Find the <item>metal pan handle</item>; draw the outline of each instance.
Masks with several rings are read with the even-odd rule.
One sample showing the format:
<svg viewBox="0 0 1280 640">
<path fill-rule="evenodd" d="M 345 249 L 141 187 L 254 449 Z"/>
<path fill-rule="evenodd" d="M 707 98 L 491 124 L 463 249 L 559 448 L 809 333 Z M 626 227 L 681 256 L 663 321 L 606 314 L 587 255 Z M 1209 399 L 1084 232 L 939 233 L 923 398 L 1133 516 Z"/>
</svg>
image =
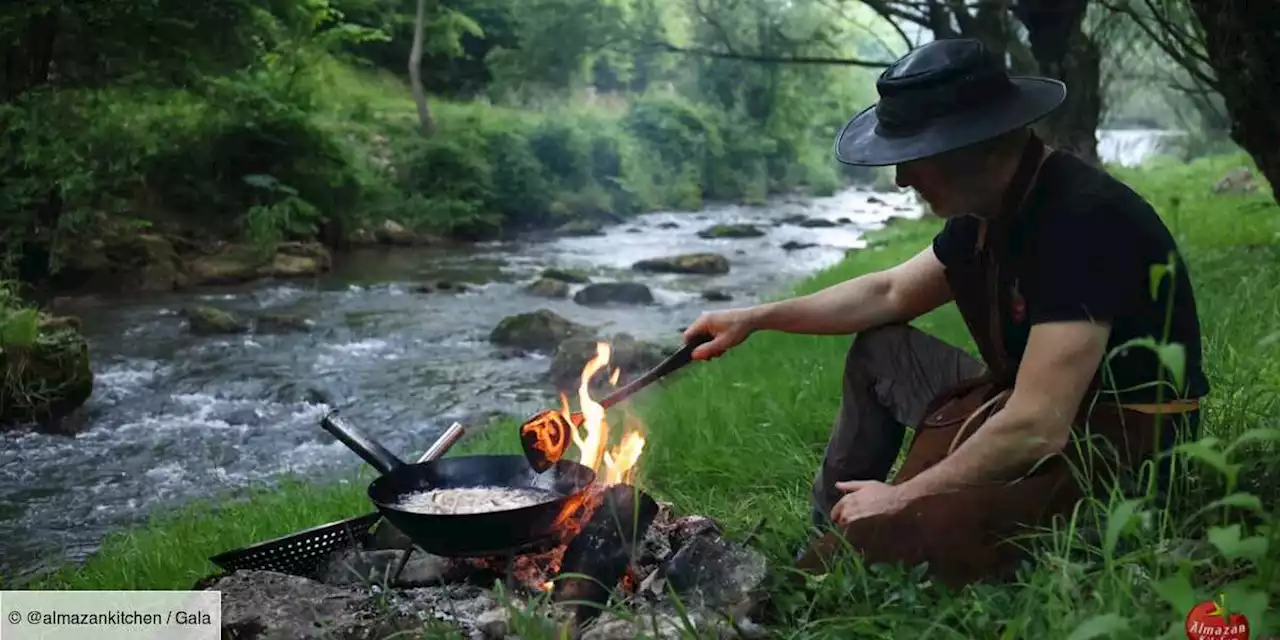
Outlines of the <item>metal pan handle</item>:
<svg viewBox="0 0 1280 640">
<path fill-rule="evenodd" d="M 376 469 L 382 474 L 387 474 L 405 465 L 400 459 L 388 450 L 355 428 L 338 416 L 336 410 L 328 413 L 321 419 L 321 426 Z"/>
</svg>

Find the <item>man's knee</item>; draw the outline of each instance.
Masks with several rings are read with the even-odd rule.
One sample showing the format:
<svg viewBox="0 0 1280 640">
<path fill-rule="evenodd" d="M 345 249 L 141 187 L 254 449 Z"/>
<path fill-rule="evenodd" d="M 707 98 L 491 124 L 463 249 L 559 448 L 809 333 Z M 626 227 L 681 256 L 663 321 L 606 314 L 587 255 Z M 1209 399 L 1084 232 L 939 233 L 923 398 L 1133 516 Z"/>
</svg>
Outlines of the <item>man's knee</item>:
<svg viewBox="0 0 1280 640">
<path fill-rule="evenodd" d="M 851 344 L 846 362 L 846 368 L 864 368 L 874 363 L 882 362 L 891 354 L 899 354 L 908 346 L 910 333 L 918 330 L 906 324 L 887 324 L 857 333 Z"/>
</svg>

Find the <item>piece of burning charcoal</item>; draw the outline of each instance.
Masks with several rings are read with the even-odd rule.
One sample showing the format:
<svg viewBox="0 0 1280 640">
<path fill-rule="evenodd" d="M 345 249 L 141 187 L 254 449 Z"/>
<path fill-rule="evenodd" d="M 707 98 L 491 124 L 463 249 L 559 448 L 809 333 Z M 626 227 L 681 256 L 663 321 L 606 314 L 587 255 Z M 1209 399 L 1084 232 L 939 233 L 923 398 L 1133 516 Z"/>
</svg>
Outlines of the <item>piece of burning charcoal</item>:
<svg viewBox="0 0 1280 640">
<path fill-rule="evenodd" d="M 638 540 L 642 539 L 658 510 L 656 502 L 647 495 L 626 484 L 617 484 L 606 489 L 599 505 L 566 548 L 553 589 L 553 600 L 557 603 L 571 601 L 584 604 L 567 604 L 578 624 L 583 624 L 598 615 L 625 573 L 633 557 Z"/>
<path fill-rule="evenodd" d="M 763 555 L 750 547 L 728 541 L 718 536 L 699 536 L 692 539 L 671 558 L 664 571 L 667 584 L 690 606 L 699 606 L 714 609 L 749 607 L 766 577 L 768 563 Z"/>
</svg>

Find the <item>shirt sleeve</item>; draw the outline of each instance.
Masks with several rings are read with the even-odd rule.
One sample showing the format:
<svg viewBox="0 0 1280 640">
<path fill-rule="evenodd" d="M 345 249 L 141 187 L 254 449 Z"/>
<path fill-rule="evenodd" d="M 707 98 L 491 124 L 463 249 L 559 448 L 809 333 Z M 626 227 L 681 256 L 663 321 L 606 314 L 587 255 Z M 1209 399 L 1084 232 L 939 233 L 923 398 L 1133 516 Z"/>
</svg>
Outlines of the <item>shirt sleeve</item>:
<svg viewBox="0 0 1280 640">
<path fill-rule="evenodd" d="M 1034 292 L 1028 292 L 1028 318 L 1031 324 L 1077 320 L 1110 321 L 1132 313 L 1142 303 L 1148 277 L 1148 266 L 1140 259 L 1141 248 L 1133 231 L 1123 224 L 1114 224 L 1119 212 L 1108 211 L 1109 205 L 1100 203 L 1100 209 L 1063 212 L 1041 226 L 1033 262 L 1035 273 Z"/>
<path fill-rule="evenodd" d="M 966 250 L 971 251 L 976 237 L 976 230 L 969 230 L 968 218 L 959 217 L 949 219 L 933 239 L 933 251 L 940 262 L 946 267 L 950 267 L 961 261 L 963 255 Z"/>
</svg>

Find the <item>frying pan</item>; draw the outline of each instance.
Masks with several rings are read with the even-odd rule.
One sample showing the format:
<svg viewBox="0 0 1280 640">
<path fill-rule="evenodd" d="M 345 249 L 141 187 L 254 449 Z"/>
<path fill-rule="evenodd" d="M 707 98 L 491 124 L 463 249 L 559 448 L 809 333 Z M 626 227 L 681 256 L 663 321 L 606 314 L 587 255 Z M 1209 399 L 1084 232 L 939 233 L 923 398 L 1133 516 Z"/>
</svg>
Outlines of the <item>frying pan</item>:
<svg viewBox="0 0 1280 640">
<path fill-rule="evenodd" d="M 449 457 L 407 465 L 389 451 L 343 420 L 333 411 L 322 418 L 320 425 L 374 467 L 381 475 L 369 484 L 367 494 L 380 514 L 424 551 L 440 556 L 453 557 L 502 555 L 540 548 L 553 542 L 559 532 L 559 524 L 582 505 L 584 490 L 595 480 L 596 474 L 588 466 L 562 459 L 543 473 L 533 471 L 523 455 L 478 455 Z M 428 514 L 403 509 L 396 505 L 404 497 L 421 491 L 466 487 L 494 487 L 541 490 L 553 495 L 549 501 L 514 509 L 477 513 L 453 514 Z"/>
<path fill-rule="evenodd" d="M 583 423 L 584 417 L 581 412 L 573 412 L 570 417 L 572 423 L 558 410 L 546 410 L 531 417 L 520 425 L 519 432 L 523 450 L 528 463 L 535 471 L 541 472 L 549 469 L 563 457 L 572 441 L 572 431 Z M 712 340 L 713 336 L 706 334 L 697 334 L 679 350 L 633 381 L 598 402 L 603 409 L 608 409 L 654 382 L 683 367 L 691 361 L 693 351 L 699 346 Z"/>
</svg>

